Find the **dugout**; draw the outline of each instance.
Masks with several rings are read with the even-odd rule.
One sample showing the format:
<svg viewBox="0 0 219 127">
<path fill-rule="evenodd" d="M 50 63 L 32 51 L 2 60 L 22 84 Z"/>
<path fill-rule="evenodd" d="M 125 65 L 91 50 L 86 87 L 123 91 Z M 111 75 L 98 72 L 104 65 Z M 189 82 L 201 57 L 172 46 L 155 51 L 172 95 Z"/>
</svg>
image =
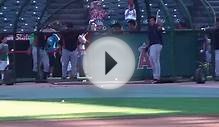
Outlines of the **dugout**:
<svg viewBox="0 0 219 127">
<path fill-rule="evenodd" d="M 195 70 L 198 64 L 199 59 L 198 55 L 201 44 L 198 39 L 203 33 L 203 31 L 193 30 L 174 30 L 173 32 L 167 31 L 164 35 L 164 46 L 161 55 L 161 73 L 163 78 L 176 78 L 174 77 L 191 78 L 194 74 Z M 10 52 L 10 61 L 15 61 L 15 70 L 17 81 L 23 81 L 27 79 L 29 80 L 33 77 L 32 70 L 32 56 L 25 52 L 29 46 L 29 42 L 28 42 L 26 33 L 22 35 L 17 33 L 15 41 L 12 40 L 8 42 L 11 51 L 12 48 L 14 52 Z M 140 69 L 138 68 L 140 52 L 138 50 L 144 42 L 148 43 L 147 38 L 147 31 L 143 32 L 139 32 L 131 33 L 126 32 L 116 37 L 120 38 L 127 42 L 127 43 L 132 49 L 135 55 L 136 61 L 136 69 L 134 74 L 131 80 L 143 80 L 146 78 L 151 78 L 152 74 L 151 70 L 144 67 Z M 56 76 L 61 76 L 60 56 L 58 56 L 56 60 L 55 67 Z M 95 33 L 93 39 L 97 33 Z"/>
<path fill-rule="evenodd" d="M 199 37 L 203 31 L 191 30 L 174 30 L 173 32 L 169 31 L 163 34 L 164 45 L 161 54 L 161 76 L 164 78 L 174 78 L 176 77 L 189 78 L 193 76 L 198 63 L 198 54 L 201 44 L 198 40 Z M 136 69 L 134 74 L 132 78 L 132 80 L 142 80 L 146 78 L 149 79 L 153 76 L 152 75 L 151 69 L 149 69 L 145 66 L 140 68 L 139 67 L 138 68 L 141 51 L 140 53 L 139 49 L 143 44 L 144 43 L 148 43 L 147 31 L 144 32 L 126 33 L 120 35 L 116 35 L 123 40 L 128 43 L 128 44 L 132 49 L 135 55 L 136 61 Z"/>
<path fill-rule="evenodd" d="M 215 80 L 219 80 L 219 28 L 218 28 L 215 30 L 210 32 L 211 35 L 213 39 L 214 44 L 213 42 L 213 47 L 214 51 L 213 54 L 214 68 L 214 74 Z"/>
</svg>

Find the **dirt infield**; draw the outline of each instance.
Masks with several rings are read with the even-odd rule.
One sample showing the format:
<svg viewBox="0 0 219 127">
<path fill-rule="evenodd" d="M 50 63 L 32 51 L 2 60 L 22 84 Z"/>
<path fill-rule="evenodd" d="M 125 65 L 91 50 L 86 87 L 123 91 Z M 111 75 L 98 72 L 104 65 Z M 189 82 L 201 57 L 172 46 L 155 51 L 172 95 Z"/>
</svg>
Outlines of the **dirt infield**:
<svg viewBox="0 0 219 127">
<path fill-rule="evenodd" d="M 194 117 L 165 117 L 145 118 L 137 118 L 131 119 L 133 118 L 124 119 L 126 118 L 121 119 L 117 119 L 99 120 L 77 120 L 49 121 L 25 121 L 27 122 L 21 121 L 17 121 L 11 122 L 13 121 L 5 122 L 0 122 L 0 127 L 219 127 L 219 117 L 200 117 L 196 116 Z"/>
<path fill-rule="evenodd" d="M 182 82 L 184 83 L 180 83 L 154 84 L 129 84 L 118 90 L 110 92 L 103 91 L 99 89 L 92 85 L 52 85 L 48 83 L 41 84 L 31 83 L 17 83 L 16 85 L 12 86 L 6 86 L 4 85 L 0 86 L 0 99 L 49 99 L 56 98 L 54 99 L 61 98 L 91 98 L 116 97 L 206 97 L 219 97 L 219 87 L 218 82 L 208 82 L 205 84 L 197 84 L 193 82 Z"/>
</svg>

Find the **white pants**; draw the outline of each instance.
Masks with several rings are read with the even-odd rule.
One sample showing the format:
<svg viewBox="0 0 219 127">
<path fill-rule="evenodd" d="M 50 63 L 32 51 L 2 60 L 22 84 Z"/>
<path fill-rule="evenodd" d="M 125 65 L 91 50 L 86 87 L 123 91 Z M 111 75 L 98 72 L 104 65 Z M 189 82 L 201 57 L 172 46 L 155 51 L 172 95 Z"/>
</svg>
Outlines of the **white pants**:
<svg viewBox="0 0 219 127">
<path fill-rule="evenodd" d="M 3 81 L 4 77 L 4 72 L 3 72 L 9 64 L 9 60 L 5 61 L 1 61 L 0 59 L 0 66 L 1 78 Z"/>
<path fill-rule="evenodd" d="M 49 67 L 50 67 L 49 63 L 49 59 L 48 55 L 46 51 L 42 49 L 40 49 L 39 51 L 39 55 L 40 59 L 39 57 L 40 63 L 40 65 L 44 65 L 43 66 L 44 71 L 43 69 L 44 72 L 49 72 Z M 37 47 L 32 47 L 32 51 L 33 61 L 33 71 L 36 72 L 37 72 L 37 67 L 38 69 L 37 63 L 38 65 L 37 60 Z"/>
<path fill-rule="evenodd" d="M 64 49 L 62 49 L 62 55 L 61 59 L 62 67 L 62 77 L 67 77 L 67 73 L 69 62 L 71 63 L 71 76 L 75 76 L 77 72 L 76 66 L 77 62 L 77 51 L 72 51 L 72 52 L 68 50 Z"/>
<path fill-rule="evenodd" d="M 153 78 L 159 80 L 160 78 L 161 71 L 160 62 L 160 54 L 162 49 L 162 45 L 160 44 L 154 44 L 150 46 L 150 52 L 149 50 L 150 60 L 153 72 Z"/>
<path fill-rule="evenodd" d="M 0 59 L 0 71 L 4 71 L 7 66 L 9 65 L 9 61 L 1 61 Z"/>
</svg>

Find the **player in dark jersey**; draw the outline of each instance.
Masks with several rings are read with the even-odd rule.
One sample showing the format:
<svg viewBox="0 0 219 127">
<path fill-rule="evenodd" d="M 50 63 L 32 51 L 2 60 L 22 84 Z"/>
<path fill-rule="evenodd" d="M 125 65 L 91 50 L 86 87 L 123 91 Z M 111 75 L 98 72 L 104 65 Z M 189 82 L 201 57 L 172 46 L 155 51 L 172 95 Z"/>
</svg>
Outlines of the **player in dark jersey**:
<svg viewBox="0 0 219 127">
<path fill-rule="evenodd" d="M 46 49 L 47 45 L 46 38 L 44 34 L 45 33 L 39 32 L 41 33 L 35 33 L 31 34 L 29 38 L 30 42 L 30 46 L 31 46 L 30 48 L 32 53 L 33 59 L 33 73 L 34 71 L 36 76 L 36 80 L 37 82 L 40 78 L 37 72 L 38 72 L 38 63 L 40 66 L 40 68 L 42 64 L 43 66 L 43 79 L 45 82 L 49 73 L 49 67 L 50 67 L 49 63 L 49 59 Z M 39 48 L 39 53 L 37 53 L 37 48 Z M 39 62 L 38 60 L 39 58 Z"/>
<path fill-rule="evenodd" d="M 73 24 L 67 24 L 66 29 L 63 33 L 62 31 L 61 39 L 62 53 L 61 59 L 62 67 L 62 79 L 66 79 L 68 76 L 68 66 L 70 62 L 71 64 L 71 69 L 70 78 L 75 79 L 77 78 L 77 49 L 76 51 L 78 44 L 78 38 L 79 32 L 71 31 L 72 25 Z"/>
<path fill-rule="evenodd" d="M 162 35 L 162 28 L 156 21 L 156 17 L 152 17 L 154 16 L 150 17 L 149 22 L 149 30 L 148 35 L 149 33 L 149 44 L 150 46 L 149 51 L 150 59 L 153 71 L 153 77 L 154 81 L 152 82 L 156 83 L 160 81 L 161 68 L 160 65 L 160 54 L 163 46 Z"/>
</svg>

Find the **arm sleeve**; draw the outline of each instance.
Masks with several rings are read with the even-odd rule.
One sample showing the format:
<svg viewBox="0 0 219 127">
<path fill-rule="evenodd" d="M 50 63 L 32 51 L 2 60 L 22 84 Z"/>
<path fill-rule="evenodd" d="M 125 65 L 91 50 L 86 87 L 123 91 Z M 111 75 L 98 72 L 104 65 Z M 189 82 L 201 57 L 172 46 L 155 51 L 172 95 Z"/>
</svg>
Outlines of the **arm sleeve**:
<svg viewBox="0 0 219 127">
<path fill-rule="evenodd" d="M 125 16 L 126 18 L 128 14 L 128 9 L 126 9 L 124 14 Z"/>
</svg>

